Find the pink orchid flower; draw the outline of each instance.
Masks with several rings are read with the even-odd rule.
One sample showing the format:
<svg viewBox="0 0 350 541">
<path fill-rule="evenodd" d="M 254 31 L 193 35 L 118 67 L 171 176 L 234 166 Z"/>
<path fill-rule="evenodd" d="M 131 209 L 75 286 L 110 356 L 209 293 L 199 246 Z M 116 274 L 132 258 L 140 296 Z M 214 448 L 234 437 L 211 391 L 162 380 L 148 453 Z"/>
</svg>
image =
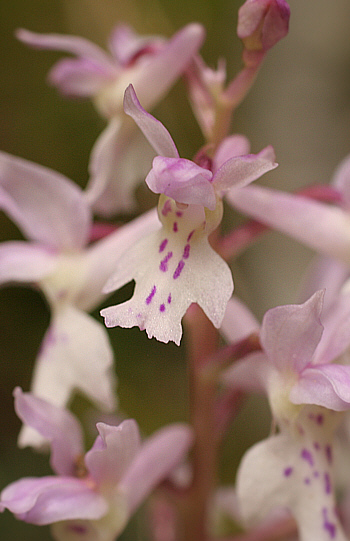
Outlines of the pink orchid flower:
<svg viewBox="0 0 350 541">
<path fill-rule="evenodd" d="M 57 407 L 17 388 L 14 393 L 16 412 L 23 422 L 31 426 L 51 443 L 51 466 L 56 475 L 39 478 L 25 478 L 11 484 L 0 493 L 0 512 L 9 509 L 20 520 L 37 525 L 52 524 L 52 534 L 57 541 L 114 541 L 124 528 L 132 514 L 161 481 L 165 479 L 184 458 L 192 443 L 192 431 L 187 425 L 179 423 L 162 428 L 141 444 L 138 426 L 134 420 L 126 420 L 117 427 L 98 422 L 97 427 L 99 433 L 90 451 L 83 455 L 83 436 L 79 421 L 68 411 Z"/>
<path fill-rule="evenodd" d="M 335 510 L 335 502 L 333 474 L 333 445 L 334 433 L 343 417 L 342 412 L 350 409 L 350 366 L 334 363 L 350 346 L 350 296 L 343 295 L 324 318 L 324 330 L 320 320 L 324 291 L 319 291 L 302 305 L 281 306 L 270 310 L 264 316 L 260 334 L 262 352 L 250 355 L 229 369 L 223 377 L 226 384 L 253 390 L 262 389 L 267 393 L 273 416 L 279 428 L 279 433 L 253 446 L 244 456 L 238 472 L 237 489 L 242 514 L 248 523 L 260 521 L 275 508 L 286 508 L 292 513 L 297 523 L 301 541 L 316 538 L 321 541 L 337 540 L 342 541 L 346 539 Z"/>
<path fill-rule="evenodd" d="M 84 38 L 51 34 L 38 34 L 21 29 L 17 33 L 17 38 L 34 48 L 60 50 L 73 54 L 76 58 L 64 59 L 55 64 L 49 74 L 49 82 L 58 88 L 61 93 L 68 96 L 91 97 L 100 114 L 110 122 L 93 146 L 90 162 L 90 179 L 87 191 L 87 197 L 96 210 L 105 215 L 131 210 L 135 204 L 133 194 L 136 184 L 145 177 L 154 154 L 151 148 L 124 113 L 123 108 L 123 98 L 126 87 L 131 83 L 135 86 L 146 108 L 152 108 L 159 102 L 182 73 L 203 42 L 205 33 L 201 25 L 194 23 L 188 25 L 179 31 L 169 40 L 152 36 L 138 36 L 128 25 L 117 25 L 109 41 L 110 55 Z"/>
<path fill-rule="evenodd" d="M 228 194 L 227 199 L 234 207 L 265 224 L 294 238 L 324 255 L 334 258 L 349 268 L 350 262 L 350 157 L 347 157 L 340 165 L 336 171 L 333 180 L 333 186 L 339 192 L 341 200 L 341 206 L 330 205 L 322 202 L 316 201 L 300 195 L 291 194 L 258 186 L 251 186 Z"/>
<path fill-rule="evenodd" d="M 182 333 L 181 319 L 192 302 L 197 303 L 216 327 L 220 326 L 228 300 L 234 290 L 230 268 L 211 247 L 207 237 L 221 222 L 223 210 L 222 196 L 227 190 L 249 183 L 276 166 L 272 148 L 268 147 L 256 155 L 239 155 L 248 143 L 244 137 L 234 136 L 225 140 L 218 150 L 213 162 L 213 171 L 200 166 L 189 160 L 180 158 L 174 142 L 164 126 L 142 108 L 131 85 L 125 93 L 125 111 L 132 116 L 159 155 L 153 160 L 153 167 L 146 179 L 146 183 L 153 192 L 161 194 L 158 207 L 158 214 L 162 225 L 161 229 L 143 239 L 132 247 L 118 263 L 117 270 L 104 289 L 109 293 L 135 278 L 136 285 L 133 297 L 126 303 L 101 310 L 107 327 L 119 326 L 126 327 L 138 326 L 146 330 L 149 337 L 155 336 L 159 340 L 165 342 L 171 340 L 179 345 Z"/>
<path fill-rule="evenodd" d="M 99 305 L 105 296 L 101 293 L 102 287 L 113 271 L 119 256 L 135 240 L 147 230 L 151 231 L 158 227 L 158 218 L 153 211 L 123 227 L 107 237 L 88 246 L 92 225 L 92 213 L 80 188 L 64 176 L 43 167 L 0 152 L 0 208 L 9 215 L 30 241 L 11 241 L 0 244 L 0 283 L 19 282 L 35 284 L 44 292 L 51 309 L 51 321 L 35 364 L 32 386 L 33 393 L 60 406 L 66 405 L 75 389 L 82 391 L 101 408 L 112 411 L 115 407 L 115 379 L 113 375 L 113 354 L 105 328 L 87 313 Z M 22 444 L 31 444 L 36 440 L 30 430 L 22 434 Z"/>
</svg>

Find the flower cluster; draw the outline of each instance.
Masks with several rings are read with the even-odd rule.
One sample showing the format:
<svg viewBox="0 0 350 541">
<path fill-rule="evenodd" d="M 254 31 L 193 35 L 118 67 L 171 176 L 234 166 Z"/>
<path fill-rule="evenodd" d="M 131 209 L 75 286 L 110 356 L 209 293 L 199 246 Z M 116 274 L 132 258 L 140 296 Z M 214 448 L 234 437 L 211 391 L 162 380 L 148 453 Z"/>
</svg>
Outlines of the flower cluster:
<svg viewBox="0 0 350 541">
<path fill-rule="evenodd" d="M 247 137 L 230 132 L 232 115 L 250 89 L 268 53 L 288 32 L 290 10 L 286 0 L 248 0 L 239 8 L 237 34 L 242 43 L 242 69 L 228 82 L 224 63 L 221 59 L 215 71 L 198 55 L 206 34 L 200 23 L 190 23 L 170 37 L 139 35 L 127 24 L 118 24 L 110 36 L 108 53 L 84 38 L 17 30 L 16 37 L 30 47 L 70 53 L 51 68 L 47 80 L 65 97 L 90 98 L 107 125 L 93 146 L 87 168 L 90 177 L 84 190 L 61 174 L 0 151 L 0 207 L 27 240 L 8 240 L 0 245 L 0 282 L 35 285 L 46 296 L 51 318 L 35 362 L 30 391 L 14 390 L 15 410 L 23 424 L 17 443 L 49 452 L 53 475 L 26 477 L 10 483 L 0 494 L 0 512 L 8 510 L 19 520 L 36 525 L 49 525 L 55 541 L 115 541 L 144 502 L 141 538 L 157 541 L 261 541 L 295 539 L 302 541 L 347 541 L 349 533 L 350 480 L 344 473 L 349 447 L 350 373 L 350 294 L 349 290 L 350 234 L 349 202 L 350 158 L 346 158 L 336 172 L 332 187 L 318 187 L 294 195 L 251 184 L 278 166 L 272 145 L 252 154 Z M 107 327 L 138 328 L 159 342 L 180 344 L 184 334 L 187 349 L 190 411 L 186 423 L 181 418 L 143 438 L 136 422 L 117 403 L 114 359 L 123 358 L 122 348 L 114 350 Z M 322 253 L 304 278 L 304 292 L 293 303 L 270 308 L 259 323 L 252 311 L 233 294 L 234 285 L 230 264 L 258 235 L 270 228 L 278 229 Z M 244 452 L 233 488 L 216 486 L 221 444 L 244 399 L 252 393 L 264 394 L 271 412 L 272 433 Z M 184 79 L 190 104 L 205 141 L 192 159 L 182 158 L 166 126 L 149 112 L 163 98 L 180 76 Z M 89 451 L 85 452 L 86 425 L 69 410 L 75 397 L 82 394 L 98 411 L 95 438 Z M 142 180 L 151 193 L 159 196 L 157 207 L 139 214 L 134 191 Z M 132 281 L 136 282 L 130 299 L 102 309 L 99 320 L 92 314 L 115 291 Z M 253 219 L 233 228 L 223 218 L 225 209 L 248 215 Z"/>
</svg>

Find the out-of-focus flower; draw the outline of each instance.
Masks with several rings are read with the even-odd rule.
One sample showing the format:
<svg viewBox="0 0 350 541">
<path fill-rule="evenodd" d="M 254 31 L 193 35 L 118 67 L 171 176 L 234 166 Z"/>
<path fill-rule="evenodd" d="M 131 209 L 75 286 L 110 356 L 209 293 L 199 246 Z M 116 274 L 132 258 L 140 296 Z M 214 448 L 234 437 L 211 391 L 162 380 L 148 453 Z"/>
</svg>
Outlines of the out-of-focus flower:
<svg viewBox="0 0 350 541">
<path fill-rule="evenodd" d="M 113 271 L 119 256 L 135 240 L 147 230 L 152 231 L 158 227 L 158 218 L 153 211 L 126 225 L 107 237 L 88 246 L 89 237 L 92 226 L 92 214 L 81 189 L 67 178 L 46 168 L 0 152 L 0 208 L 10 217 L 31 241 L 11 241 L 0 244 L 0 283 L 18 282 L 33 283 L 43 291 L 51 307 L 51 321 L 36 362 L 32 383 L 32 393 L 61 406 L 67 404 L 73 391 L 77 389 L 83 392 L 101 408 L 111 411 L 115 406 L 115 378 L 113 374 L 113 354 L 105 328 L 87 313 L 96 307 L 104 297 L 101 291 L 104 284 Z M 22 434 L 21 444 L 32 444 L 36 439 L 30 429 Z"/>
<path fill-rule="evenodd" d="M 58 62 L 49 73 L 49 82 L 55 86 L 65 95 L 92 98 L 98 110 L 110 123 L 97 140 L 91 153 L 90 168 L 90 180 L 86 192 L 89 202 L 101 213 L 110 214 L 131 209 L 134 204 L 133 193 L 136 184 L 146 176 L 154 153 L 134 124 L 123 112 L 123 98 L 126 87 L 132 82 L 146 107 L 151 109 L 162 98 L 184 70 L 203 42 L 205 32 L 201 25 L 194 23 L 186 26 L 168 40 L 158 37 L 137 35 L 126 25 L 117 26 L 109 41 L 110 55 L 86 39 L 74 36 L 64 36 L 53 34 L 37 34 L 22 29 L 17 31 L 17 38 L 34 48 L 60 50 L 74 54 L 76 58 L 64 59 Z"/>
<path fill-rule="evenodd" d="M 185 456 L 192 442 L 192 431 L 186 424 L 174 424 L 159 430 L 142 444 L 135 420 L 126 420 L 117 427 L 98 422 L 97 427 L 99 433 L 90 451 L 83 455 L 83 438 L 81 428 L 76 418 L 68 411 L 57 407 L 28 393 L 24 395 L 19 387 L 15 391 L 16 411 L 22 421 L 30 425 L 51 443 L 51 465 L 56 475 L 39 478 L 25 478 L 13 483 L 2 491 L 0 499 L 0 512 L 9 509 L 20 520 L 37 525 L 52 524 L 52 533 L 57 541 L 114 541 L 124 528 L 130 517 L 140 504 L 162 480 L 166 478 Z"/>
<path fill-rule="evenodd" d="M 132 279 L 136 281 L 134 296 L 124 304 L 107 308 L 101 312 L 108 327 L 119 325 L 123 327 L 137 326 L 146 330 L 149 337 L 154 336 L 165 343 L 172 339 L 178 345 L 182 336 L 181 319 L 192 302 L 197 302 L 216 327 L 220 326 L 228 300 L 232 294 L 233 286 L 230 268 L 211 247 L 207 237 L 220 224 L 222 217 L 222 195 L 229 189 L 249 183 L 276 166 L 272 148 L 268 147 L 256 155 L 239 155 L 247 145 L 246 138 L 234 136 L 224 141 L 213 160 L 213 171 L 200 166 L 189 160 L 180 158 L 170 134 L 162 124 L 142 108 L 133 89 L 128 87 L 125 97 L 125 109 L 135 120 L 159 155 L 153 160 L 153 167 L 146 179 L 147 184 L 153 192 L 160 193 L 158 213 L 163 226 L 160 230 L 146 237 L 129 250 L 118 263 L 117 269 L 104 290 L 109 292 L 118 288 Z"/>
<path fill-rule="evenodd" d="M 333 478 L 333 441 L 334 433 L 342 418 L 341 412 L 350 409 L 350 367 L 333 363 L 349 346 L 350 338 L 348 330 L 350 319 L 350 296 L 343 296 L 336 309 L 328 312 L 324 332 L 320 320 L 324 292 L 319 291 L 302 305 L 281 306 L 270 310 L 264 316 L 260 334 L 262 352 L 251 355 L 229 369 L 223 379 L 230 385 L 264 389 L 267 393 L 274 418 L 279 428 L 279 435 L 274 435 L 252 447 L 244 456 L 238 472 L 237 490 L 243 516 L 248 522 L 261 521 L 272 509 L 281 507 L 289 509 L 297 521 L 301 541 L 315 538 L 325 541 L 332 539 L 345 540 L 335 509 Z M 250 380 L 254 373 L 254 385 Z"/>
</svg>

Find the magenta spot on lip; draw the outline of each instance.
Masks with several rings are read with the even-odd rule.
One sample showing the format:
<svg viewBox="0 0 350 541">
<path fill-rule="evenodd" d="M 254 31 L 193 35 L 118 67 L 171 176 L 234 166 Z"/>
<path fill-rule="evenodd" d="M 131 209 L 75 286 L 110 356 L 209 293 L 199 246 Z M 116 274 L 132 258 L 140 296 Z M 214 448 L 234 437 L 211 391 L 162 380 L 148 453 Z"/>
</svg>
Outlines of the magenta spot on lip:
<svg viewBox="0 0 350 541">
<path fill-rule="evenodd" d="M 183 214 L 184 213 L 180 211 L 176 211 L 176 215 L 177 217 L 181 217 Z"/>
<path fill-rule="evenodd" d="M 165 203 L 163 207 L 162 212 L 161 210 L 163 216 L 167 216 L 168 213 L 171 212 L 171 203 L 169 199 L 165 202 Z"/>
<path fill-rule="evenodd" d="M 196 230 L 192 230 L 189 234 L 187 238 L 187 242 L 189 242 L 191 239 L 195 231 Z"/>
<path fill-rule="evenodd" d="M 318 442 L 314 442 L 313 446 L 315 450 L 319 450 L 320 448 L 320 444 Z"/>
<path fill-rule="evenodd" d="M 293 468 L 292 467 L 288 467 L 284 469 L 283 473 L 285 477 L 289 477 L 292 473 L 293 472 Z"/>
<path fill-rule="evenodd" d="M 183 259 L 188 259 L 190 251 L 190 245 L 188 244 L 186 244 L 184 248 L 183 256 L 182 254 Z"/>
<path fill-rule="evenodd" d="M 167 300 L 168 304 L 170 304 L 172 300 L 171 294 L 170 293 Z"/>
<path fill-rule="evenodd" d="M 325 492 L 326 494 L 330 494 L 332 489 L 331 488 L 331 483 L 329 474 L 326 472 L 324 475 L 324 484 Z"/>
<path fill-rule="evenodd" d="M 304 484 L 309 485 L 310 485 L 311 481 L 310 482 L 310 478 L 305 478 L 304 480 Z"/>
<path fill-rule="evenodd" d="M 313 466 L 314 463 L 312 455 L 310 451 L 305 448 L 301 451 L 301 457 L 311 466 Z"/>
<path fill-rule="evenodd" d="M 160 312 L 164 312 L 165 310 L 165 305 L 163 304 L 161 304 L 159 308 L 160 310 Z"/>
<path fill-rule="evenodd" d="M 159 247 L 159 253 L 163 252 L 168 242 L 168 239 L 164 239 L 161 243 Z"/>
<path fill-rule="evenodd" d="M 177 279 L 180 275 L 185 265 L 184 261 L 182 260 L 181 259 L 173 275 L 173 279 Z"/>
<path fill-rule="evenodd" d="M 178 226 L 177 222 L 174 222 L 173 225 L 173 230 L 174 232 L 178 232 Z"/>
<path fill-rule="evenodd" d="M 323 521 L 324 519 L 323 526 L 324 530 L 329 533 L 331 539 L 334 539 L 336 535 L 336 525 L 333 523 L 329 522 L 327 514 L 327 509 L 325 508 L 322 509 Z"/>
<path fill-rule="evenodd" d="M 322 425 L 324 421 L 324 416 L 321 414 L 320 414 L 316 416 L 316 423 L 320 425 Z"/>
<path fill-rule="evenodd" d="M 77 524 L 69 524 L 68 526 L 68 530 L 70 530 L 72 532 L 79 534 L 86 534 L 88 531 L 87 527 L 83 525 Z"/>
<path fill-rule="evenodd" d="M 159 268 L 162 272 L 166 272 L 168 269 L 168 264 L 169 258 L 170 260 L 173 255 L 172 251 L 168 252 L 164 259 L 161 262 L 159 266 Z"/>
<path fill-rule="evenodd" d="M 317 478 L 319 477 L 319 472 L 318 471 L 314 471 L 313 474 L 314 477 Z"/>
<path fill-rule="evenodd" d="M 326 457 L 328 464 L 332 464 L 333 458 L 332 453 L 332 449 L 330 445 L 326 445 L 325 447 L 325 451 Z"/>
<path fill-rule="evenodd" d="M 154 285 L 150 294 L 149 295 L 146 300 L 146 304 L 149 305 L 152 300 L 156 292 L 156 286 Z"/>
</svg>

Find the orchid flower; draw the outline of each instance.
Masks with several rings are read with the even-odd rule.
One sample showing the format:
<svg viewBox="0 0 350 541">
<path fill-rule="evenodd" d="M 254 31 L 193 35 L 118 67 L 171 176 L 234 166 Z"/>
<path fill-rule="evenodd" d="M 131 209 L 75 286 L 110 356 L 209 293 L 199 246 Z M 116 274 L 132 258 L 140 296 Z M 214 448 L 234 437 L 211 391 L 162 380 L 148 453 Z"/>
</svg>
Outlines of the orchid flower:
<svg viewBox="0 0 350 541">
<path fill-rule="evenodd" d="M 31 426 L 51 442 L 51 466 L 56 475 L 39 478 L 25 478 L 11 484 L 2 491 L 0 498 L 0 512 L 9 509 L 20 520 L 37 525 L 52 524 L 52 534 L 57 541 L 114 541 L 124 528 L 132 514 L 157 485 L 168 476 L 184 457 L 192 443 L 192 431 L 186 424 L 177 423 L 161 429 L 141 444 L 138 426 L 134 420 L 127 420 L 115 427 L 101 422 L 96 425 L 99 433 L 90 451 L 83 455 L 82 430 L 75 416 L 68 411 L 57 407 L 18 388 L 14 391 L 16 411 L 21 420 Z"/>
<path fill-rule="evenodd" d="M 42 290 L 51 308 L 51 321 L 36 362 L 32 384 L 32 393 L 60 406 L 67 404 L 73 391 L 77 389 L 83 392 L 101 408 L 112 411 L 115 407 L 115 397 L 113 368 L 113 354 L 105 328 L 93 318 L 86 313 L 97 307 L 104 297 L 101 291 L 103 285 L 114 269 L 117 259 L 130 243 L 146 231 L 151 231 L 158 226 L 157 216 L 153 211 L 123 227 L 107 237 L 88 247 L 88 241 L 92 226 L 92 214 L 81 189 L 67 178 L 46 168 L 0 152 L 0 208 L 9 215 L 30 241 L 11 241 L 0 244 L 0 283 L 19 282 L 35 284 Z M 29 431 L 22 444 L 34 443 L 34 435 Z"/>
<path fill-rule="evenodd" d="M 297 523 L 301 541 L 316 539 L 323 541 L 346 539 L 336 513 L 333 480 L 333 435 L 343 417 L 342 413 L 350 408 L 350 367 L 333 362 L 350 346 L 350 297 L 344 295 L 334 310 L 328 312 L 324 330 L 320 320 L 324 292 L 318 291 L 302 305 L 281 306 L 270 310 L 264 316 L 260 334 L 262 352 L 251 355 L 229 369 L 223 378 L 227 384 L 266 389 L 274 419 L 280 432 L 253 446 L 244 456 L 238 472 L 237 489 L 242 514 L 247 522 L 260 521 L 275 508 L 286 508 L 292 513 Z"/>
<path fill-rule="evenodd" d="M 142 108 L 131 85 L 125 93 L 125 111 L 133 117 L 159 155 L 153 160 L 153 167 L 146 179 L 146 183 L 153 192 L 160 194 L 158 213 L 162 225 L 161 229 L 143 239 L 132 247 L 118 263 L 117 270 L 105 287 L 105 292 L 111 292 L 135 278 L 136 286 L 133 298 L 121 305 L 107 308 L 102 311 L 107 327 L 119 326 L 126 327 L 138 326 L 146 330 L 149 337 L 155 336 L 159 340 L 165 342 L 171 340 L 179 345 L 182 333 L 181 319 L 192 302 L 197 302 L 216 328 L 220 326 L 228 300 L 234 290 L 230 268 L 211 247 L 207 237 L 221 223 L 223 208 L 221 197 L 226 190 L 249 183 L 276 166 L 272 148 L 268 147 L 256 155 L 239 155 L 248 142 L 240 136 L 226 139 L 219 149 L 213 162 L 214 172 L 191 161 L 179 157 L 175 144 L 164 126 Z"/>
<path fill-rule="evenodd" d="M 106 215 L 131 209 L 134 205 L 133 191 L 137 183 L 147 175 L 154 153 L 135 126 L 126 116 L 123 111 L 123 99 L 125 88 L 131 83 L 135 86 L 146 108 L 152 108 L 159 102 L 183 71 L 204 40 L 204 30 L 201 25 L 194 23 L 186 26 L 168 40 L 152 36 L 138 36 L 128 25 L 117 25 L 109 41 L 110 55 L 96 45 L 80 37 L 51 34 L 38 34 L 22 29 L 16 32 L 19 39 L 32 47 L 65 51 L 78 57 L 60 60 L 51 70 L 48 77 L 51 84 L 57 87 L 62 94 L 69 96 L 91 97 L 99 113 L 110 122 L 93 146 L 90 162 L 90 180 L 87 189 L 88 200 L 101 213 Z"/>
<path fill-rule="evenodd" d="M 350 262 L 350 157 L 347 157 L 340 165 L 336 171 L 333 180 L 333 187 L 340 192 L 342 202 L 341 207 L 320 202 L 298 195 L 290 194 L 267 188 L 255 186 L 248 187 L 228 194 L 227 199 L 238 210 L 249 215 L 263 223 L 292 237 L 316 250 L 322 254 L 336 259 L 349 268 Z"/>
</svg>

